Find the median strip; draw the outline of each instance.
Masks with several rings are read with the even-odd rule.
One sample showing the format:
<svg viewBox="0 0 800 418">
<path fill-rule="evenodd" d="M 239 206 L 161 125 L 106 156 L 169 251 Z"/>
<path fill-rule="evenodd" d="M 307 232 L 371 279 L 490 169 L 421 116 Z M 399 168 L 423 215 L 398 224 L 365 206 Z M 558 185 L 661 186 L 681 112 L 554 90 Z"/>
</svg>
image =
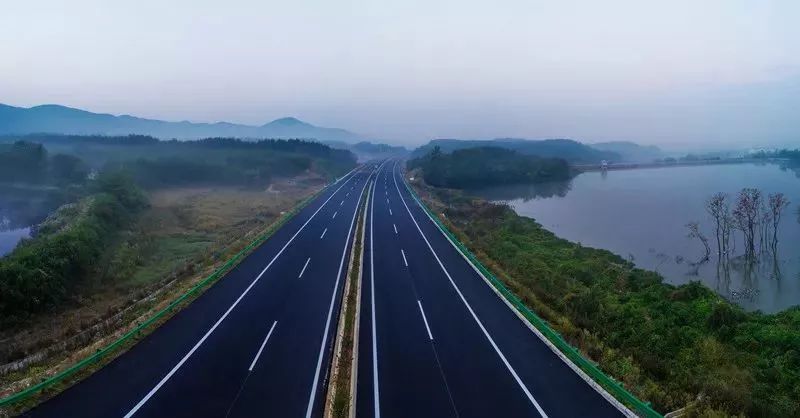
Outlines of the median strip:
<svg viewBox="0 0 800 418">
<path fill-rule="evenodd" d="M 364 201 L 359 203 L 359 211 L 358 226 L 351 250 L 351 257 L 345 285 L 343 301 L 340 310 L 339 326 L 337 332 L 330 372 L 330 382 L 327 389 L 324 411 L 324 418 L 343 418 L 355 416 L 355 405 L 358 339 L 358 320 L 360 312 L 360 298 L 362 273 L 361 264 L 364 253 L 364 240 L 366 216 L 364 202 L 368 202 L 371 191 L 368 186 Z"/>
</svg>

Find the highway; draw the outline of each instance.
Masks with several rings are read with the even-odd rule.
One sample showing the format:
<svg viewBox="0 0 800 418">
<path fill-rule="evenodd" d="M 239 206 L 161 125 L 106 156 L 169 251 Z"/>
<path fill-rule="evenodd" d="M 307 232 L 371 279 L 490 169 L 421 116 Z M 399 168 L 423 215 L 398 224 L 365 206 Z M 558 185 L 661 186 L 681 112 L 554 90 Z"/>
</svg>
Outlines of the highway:
<svg viewBox="0 0 800 418">
<path fill-rule="evenodd" d="M 197 299 L 125 353 L 84 380 L 23 415 L 27 417 L 91 418 L 126 417 L 322 417 L 327 372 L 352 240 L 357 206 L 374 168 L 360 167 L 327 188 L 263 244 Z"/>
<path fill-rule="evenodd" d="M 619 417 L 624 413 L 577 374 L 524 323 L 448 241 L 407 190 L 397 162 L 381 165 L 369 202 L 364 259 L 358 357 L 357 416 L 361 418 L 416 417 Z"/>
</svg>

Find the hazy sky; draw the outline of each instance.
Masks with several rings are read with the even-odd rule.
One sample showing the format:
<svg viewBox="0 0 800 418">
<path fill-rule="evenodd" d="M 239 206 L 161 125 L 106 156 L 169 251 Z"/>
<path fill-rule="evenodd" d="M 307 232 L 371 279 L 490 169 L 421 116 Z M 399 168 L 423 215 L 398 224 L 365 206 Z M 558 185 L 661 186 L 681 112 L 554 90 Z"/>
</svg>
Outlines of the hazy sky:
<svg viewBox="0 0 800 418">
<path fill-rule="evenodd" d="M 136 0 L 5 1 L 0 14 L 0 103 L 23 106 L 54 102 L 95 111 L 173 120 L 230 121 L 257 125 L 288 114 L 318 125 L 341 127 L 396 143 L 415 144 L 433 137 L 569 137 L 585 141 L 626 140 L 675 146 L 783 144 L 800 144 L 800 0 L 541 1 L 533 0 L 271 1 Z"/>
</svg>

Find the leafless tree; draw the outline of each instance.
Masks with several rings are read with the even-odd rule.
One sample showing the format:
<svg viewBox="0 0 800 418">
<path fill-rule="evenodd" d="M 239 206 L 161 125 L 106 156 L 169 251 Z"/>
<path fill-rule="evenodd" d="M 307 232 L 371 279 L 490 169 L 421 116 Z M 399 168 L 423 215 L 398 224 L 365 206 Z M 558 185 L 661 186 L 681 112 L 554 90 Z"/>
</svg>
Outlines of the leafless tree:
<svg viewBox="0 0 800 418">
<path fill-rule="evenodd" d="M 778 243 L 778 229 L 781 219 L 783 210 L 789 206 L 789 201 L 784 194 L 779 192 L 779 193 L 770 194 L 768 198 L 768 203 L 772 224 L 772 243 L 773 251 L 775 251 Z"/>
<path fill-rule="evenodd" d="M 689 230 L 688 238 L 696 238 L 700 240 L 703 245 L 705 250 L 705 254 L 703 258 L 697 262 L 699 264 L 704 262 L 709 259 L 710 252 L 710 248 L 708 240 L 700 230 L 698 222 L 689 222 L 686 226 Z"/>
<path fill-rule="evenodd" d="M 725 239 L 725 224 L 729 211 L 729 205 L 727 199 L 727 194 L 720 192 L 715 194 L 706 201 L 705 209 L 714 220 L 715 224 L 715 232 L 718 251 L 718 255 L 727 254 L 727 243 Z"/>
<path fill-rule="evenodd" d="M 759 206 L 758 226 L 759 238 L 759 252 L 762 254 L 768 250 L 767 245 L 768 238 L 770 234 L 770 228 L 772 219 L 771 212 L 763 201 Z"/>
<path fill-rule="evenodd" d="M 755 245 L 758 225 L 759 223 L 759 211 L 761 206 L 762 194 L 760 190 L 753 188 L 744 188 L 739 193 L 737 197 L 736 205 L 732 213 L 734 224 L 737 228 L 743 232 L 745 240 L 745 252 L 747 257 L 753 258 L 755 254 Z"/>
</svg>

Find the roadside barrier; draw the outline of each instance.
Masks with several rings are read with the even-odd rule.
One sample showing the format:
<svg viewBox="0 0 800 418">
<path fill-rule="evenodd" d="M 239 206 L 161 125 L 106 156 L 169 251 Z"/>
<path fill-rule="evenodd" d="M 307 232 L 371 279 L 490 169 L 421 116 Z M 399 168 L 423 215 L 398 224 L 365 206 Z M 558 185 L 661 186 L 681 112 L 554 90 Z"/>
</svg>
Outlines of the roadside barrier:
<svg viewBox="0 0 800 418">
<path fill-rule="evenodd" d="M 593 362 L 585 358 L 578 349 L 566 342 L 560 334 L 549 326 L 547 322 L 531 310 L 488 269 L 478 259 L 447 227 L 427 206 L 403 178 L 403 183 L 418 203 L 438 227 L 457 248 L 490 282 L 501 295 L 509 302 L 542 334 L 560 351 L 585 373 L 618 400 L 642 417 L 651 418 L 664 418 L 661 414 L 654 410 L 649 403 L 641 400 L 624 388 L 621 383 L 606 374 Z"/>
<path fill-rule="evenodd" d="M 0 399 L 0 407 L 7 406 L 27 399 L 34 395 L 59 383 L 91 365 L 96 364 L 113 353 L 119 348 L 139 336 L 152 325 L 172 312 L 181 304 L 197 294 L 202 290 L 214 283 L 234 267 L 255 248 L 261 245 L 275 232 L 318 196 L 334 184 L 338 183 L 338 179 L 302 201 L 289 211 L 285 213 L 264 232 L 257 237 L 212 273 L 175 299 L 171 303 L 137 326 L 95 353 L 39 383 L 28 387 L 5 398 Z"/>
</svg>

